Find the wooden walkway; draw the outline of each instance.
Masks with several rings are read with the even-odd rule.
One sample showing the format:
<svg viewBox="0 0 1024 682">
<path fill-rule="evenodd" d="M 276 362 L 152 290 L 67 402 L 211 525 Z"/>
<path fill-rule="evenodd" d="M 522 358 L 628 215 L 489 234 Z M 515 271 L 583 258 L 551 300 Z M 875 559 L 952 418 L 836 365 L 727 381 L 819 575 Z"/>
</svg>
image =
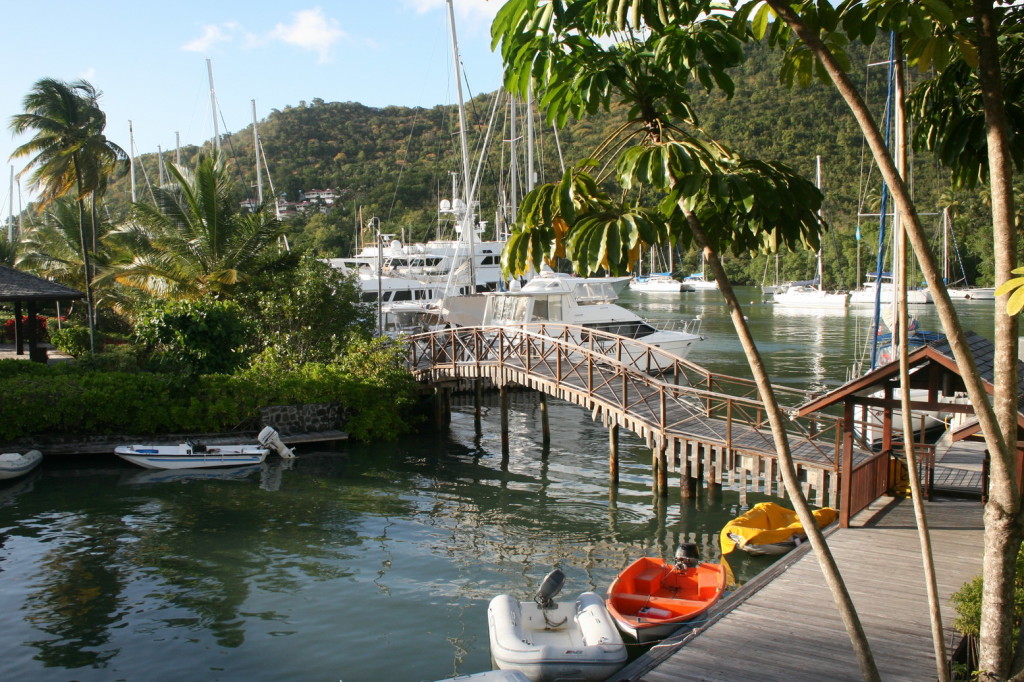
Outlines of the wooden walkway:
<svg viewBox="0 0 1024 682">
<path fill-rule="evenodd" d="M 783 495 L 776 449 L 763 404 L 757 398 L 757 386 L 750 380 L 716 374 L 640 342 L 577 327 L 528 325 L 524 328 L 458 328 L 410 336 L 408 365 L 421 381 L 437 386 L 485 378 L 500 387 L 515 383 L 579 405 L 607 427 L 626 428 L 640 436 L 654 452 L 656 482 L 668 471 L 679 472 L 681 480 L 686 477 L 772 495 Z M 825 415 L 795 416 L 786 421 L 792 455 L 809 501 L 819 506 L 837 505 L 839 488 L 839 450 L 843 435 L 841 418 Z M 809 393 L 786 387 L 775 387 L 780 401 L 796 404 L 807 400 Z M 856 447 L 853 456 L 854 467 L 877 456 L 867 447 Z"/>
<path fill-rule="evenodd" d="M 733 682 L 740 680 L 791 682 L 862 679 L 850 642 L 814 554 L 805 545 L 736 592 L 701 628 L 681 637 L 682 644 L 657 646 L 615 676 L 611 680 L 658 682 L 689 680 Z M 918 538 L 911 501 L 881 498 L 854 518 L 854 526 L 832 531 L 827 540 L 851 594 L 883 680 L 928 680 L 936 677 Z M 938 498 L 926 504 L 937 573 L 947 647 L 958 638 L 951 624 L 954 616 L 948 597 L 981 571 L 983 546 L 982 506 L 978 500 Z"/>
</svg>

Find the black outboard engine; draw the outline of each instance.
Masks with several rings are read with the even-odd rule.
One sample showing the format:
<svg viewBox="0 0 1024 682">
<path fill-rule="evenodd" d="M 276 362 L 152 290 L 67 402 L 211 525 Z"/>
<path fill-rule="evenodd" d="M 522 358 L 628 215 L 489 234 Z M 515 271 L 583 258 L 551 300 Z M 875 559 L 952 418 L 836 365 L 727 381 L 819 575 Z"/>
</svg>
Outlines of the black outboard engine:
<svg viewBox="0 0 1024 682">
<path fill-rule="evenodd" d="M 688 568 L 697 567 L 700 563 L 700 555 L 696 543 L 692 542 L 685 542 L 678 547 L 675 557 L 677 570 L 684 571 Z"/>
<path fill-rule="evenodd" d="M 566 580 L 565 574 L 559 569 L 554 569 L 543 580 L 533 600 L 545 611 L 555 607 L 554 598 L 562 589 Z"/>
</svg>

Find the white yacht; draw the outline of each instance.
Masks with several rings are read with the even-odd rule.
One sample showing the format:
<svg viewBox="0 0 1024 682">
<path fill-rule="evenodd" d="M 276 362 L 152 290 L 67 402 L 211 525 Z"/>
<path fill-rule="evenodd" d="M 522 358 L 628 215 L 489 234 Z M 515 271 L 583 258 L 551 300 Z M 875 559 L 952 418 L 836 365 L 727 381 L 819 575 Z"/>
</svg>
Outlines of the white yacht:
<svg viewBox="0 0 1024 682">
<path fill-rule="evenodd" d="M 615 296 L 600 290 L 610 285 L 593 280 L 573 286 L 559 278 L 539 279 L 529 281 L 520 290 L 487 294 L 481 324 L 485 326 L 517 326 L 541 322 L 570 325 L 617 335 L 652 345 L 680 358 L 685 358 L 695 344 L 703 339 L 699 332 L 699 319 L 689 321 L 682 330 L 664 330 L 656 328 L 631 311 L 610 301 Z"/>
</svg>

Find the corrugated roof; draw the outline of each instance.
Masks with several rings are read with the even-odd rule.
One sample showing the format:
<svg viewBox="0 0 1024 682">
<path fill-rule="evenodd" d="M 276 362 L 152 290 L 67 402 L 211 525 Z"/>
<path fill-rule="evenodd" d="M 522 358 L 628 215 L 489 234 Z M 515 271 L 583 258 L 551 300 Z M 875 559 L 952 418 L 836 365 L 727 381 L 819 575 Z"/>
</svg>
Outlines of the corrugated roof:
<svg viewBox="0 0 1024 682">
<path fill-rule="evenodd" d="M 78 299 L 84 298 L 85 294 L 67 286 L 21 271 L 0 264 L 0 301 L 20 301 L 37 300 L 48 301 Z"/>
</svg>

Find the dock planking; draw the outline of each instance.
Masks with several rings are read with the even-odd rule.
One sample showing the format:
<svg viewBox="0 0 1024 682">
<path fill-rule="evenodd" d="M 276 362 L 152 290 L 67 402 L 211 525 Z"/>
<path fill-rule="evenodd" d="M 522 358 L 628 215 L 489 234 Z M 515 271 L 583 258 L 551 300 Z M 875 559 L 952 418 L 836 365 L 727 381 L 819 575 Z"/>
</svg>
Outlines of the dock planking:
<svg viewBox="0 0 1024 682">
<path fill-rule="evenodd" d="M 769 580 L 752 581 L 724 603 L 730 606 L 680 645 L 655 648 L 612 678 L 618 680 L 658 682 L 672 680 L 736 681 L 743 680 L 798 682 L 805 680 L 860 680 L 862 676 L 847 633 L 813 552 L 802 548 Z M 883 680 L 934 679 L 935 667 L 926 594 L 918 538 L 911 500 L 882 498 L 854 518 L 852 527 L 830 531 L 827 541 L 848 587 Z M 948 597 L 981 571 L 983 544 L 982 506 L 977 500 L 938 498 L 925 504 L 929 521 L 946 644 L 959 639 L 951 624 L 954 614 Z"/>
</svg>

